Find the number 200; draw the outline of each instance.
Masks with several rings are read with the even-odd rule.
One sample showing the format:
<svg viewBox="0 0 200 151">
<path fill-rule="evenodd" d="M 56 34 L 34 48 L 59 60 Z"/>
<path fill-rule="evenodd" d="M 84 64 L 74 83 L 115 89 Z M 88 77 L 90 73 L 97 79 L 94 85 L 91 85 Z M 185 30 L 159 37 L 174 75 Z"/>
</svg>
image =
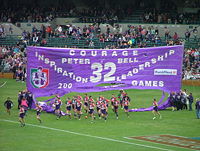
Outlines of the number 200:
<svg viewBox="0 0 200 151">
<path fill-rule="evenodd" d="M 94 63 L 91 65 L 91 69 L 96 71 L 93 71 L 93 75 L 96 75 L 94 76 L 90 76 L 90 81 L 94 83 L 101 81 L 102 77 L 102 73 L 100 73 L 104 70 L 102 69 L 106 70 L 110 69 L 110 71 L 104 75 L 103 76 L 104 82 L 113 81 L 115 81 L 115 76 L 111 76 L 116 72 L 116 65 L 112 62 L 108 62 L 104 64 L 104 67 L 102 64 L 98 63 Z"/>
</svg>

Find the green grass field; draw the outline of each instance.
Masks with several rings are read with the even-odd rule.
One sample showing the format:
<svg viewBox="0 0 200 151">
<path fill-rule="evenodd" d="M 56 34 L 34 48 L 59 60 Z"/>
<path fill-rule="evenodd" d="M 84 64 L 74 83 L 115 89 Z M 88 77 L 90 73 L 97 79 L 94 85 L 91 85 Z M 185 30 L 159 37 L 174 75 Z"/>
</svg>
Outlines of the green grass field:
<svg viewBox="0 0 200 151">
<path fill-rule="evenodd" d="M 171 112 L 171 108 L 161 111 L 160 112 L 163 118 L 161 119 L 152 120 L 153 116 L 151 112 L 131 112 L 129 120 L 120 108 L 119 115 L 119 120 L 116 120 L 115 116 L 111 109 L 109 109 L 109 116 L 106 123 L 102 120 L 97 119 L 94 124 L 90 122 L 90 118 L 84 120 L 84 114 L 80 121 L 75 119 L 69 120 L 68 117 L 62 117 L 58 121 L 54 115 L 42 112 L 41 117 L 44 123 L 40 124 L 36 119 L 36 113 L 34 110 L 28 111 L 28 115 L 25 119 L 27 124 L 24 128 L 20 127 L 18 120 L 17 97 L 18 91 L 25 89 L 25 83 L 17 82 L 11 79 L 0 79 L 0 86 L 6 81 L 8 82 L 4 86 L 0 88 L 0 151 L 79 151 L 126 151 L 167 150 L 190 150 L 182 148 L 150 142 L 124 138 L 124 137 L 137 136 L 148 136 L 164 134 L 168 134 L 187 137 L 189 138 L 194 137 L 200 137 L 200 120 L 196 119 L 195 111 L 185 111 L 187 110 Z M 131 103 L 131 108 L 138 108 L 151 106 L 153 97 L 159 99 L 161 96 L 161 91 L 155 90 L 127 90 L 128 93 L 132 100 Z M 12 110 L 10 117 L 6 112 L 3 104 L 7 97 L 11 97 L 15 105 Z M 200 87 L 189 86 L 182 86 L 190 92 L 192 92 L 195 98 L 200 97 Z M 117 95 L 119 91 L 106 91 L 108 92 L 89 93 L 95 98 L 101 94 L 109 99 L 112 93 Z M 70 97 L 75 93 L 71 93 L 66 95 Z M 65 100 L 66 96 L 61 99 Z M 62 108 L 64 111 L 64 104 Z M 193 108 L 194 110 L 194 103 Z"/>
</svg>

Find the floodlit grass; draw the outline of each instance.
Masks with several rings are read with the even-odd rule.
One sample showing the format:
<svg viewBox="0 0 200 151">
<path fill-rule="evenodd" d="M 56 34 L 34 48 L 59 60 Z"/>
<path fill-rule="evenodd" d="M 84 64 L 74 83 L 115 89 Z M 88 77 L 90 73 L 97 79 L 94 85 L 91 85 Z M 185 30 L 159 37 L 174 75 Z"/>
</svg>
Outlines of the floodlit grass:
<svg viewBox="0 0 200 151">
<path fill-rule="evenodd" d="M 0 103 L 0 151 L 51 151 L 55 150 L 60 151 L 124 151 L 139 151 L 168 149 L 175 150 L 188 150 L 186 149 L 141 141 L 125 139 L 124 137 L 135 136 L 144 136 L 164 134 L 170 134 L 188 137 L 200 137 L 200 120 L 196 120 L 195 111 L 185 111 L 187 110 L 171 112 L 171 108 L 159 112 L 162 114 L 163 119 L 152 120 L 152 112 L 134 112 L 130 113 L 130 118 L 128 119 L 122 109 L 119 109 L 119 119 L 116 120 L 115 115 L 109 107 L 109 116 L 106 123 L 102 120 L 97 119 L 95 123 L 91 123 L 91 118 L 84 119 L 85 114 L 80 121 L 75 119 L 69 120 L 69 117 L 62 117 L 58 121 L 54 115 L 42 112 L 41 117 L 44 123 L 40 124 L 36 119 L 36 113 L 34 110 L 28 111 L 27 117 L 25 118 L 27 123 L 35 125 L 49 127 L 55 129 L 50 129 L 28 125 L 22 128 L 18 123 L 14 123 L 2 121 L 4 119 L 18 122 L 17 95 L 19 91 L 25 89 L 25 83 L 17 82 L 11 79 L 0 79 L 0 85 L 7 81 L 7 82 L 4 86 L 0 88 L 0 94 L 1 98 Z M 126 91 L 131 98 L 131 108 L 149 107 L 152 103 L 152 99 L 155 98 L 159 99 L 163 93 L 158 90 L 134 90 L 136 89 Z M 6 113 L 3 104 L 7 97 L 11 97 L 14 103 L 14 105 L 10 116 Z M 96 99 L 100 95 L 110 98 L 112 94 L 118 95 L 118 91 L 106 91 L 104 92 L 88 93 Z M 189 86 L 183 86 L 184 90 L 186 88 L 188 92 L 192 92 L 195 98 L 200 97 L 200 87 Z M 61 98 L 64 104 L 66 97 L 71 97 L 78 93 L 70 93 Z M 65 104 L 61 107 L 65 112 Z M 40 101 L 47 98 L 39 98 Z M 151 148 L 149 147 L 160 147 L 158 148 Z M 69 133 L 69 131 L 77 133 Z M 123 140 L 125 142 L 118 142 Z M 85 94 L 79 94 L 83 96 Z M 146 146 L 140 146 L 142 145 L 148 145 Z M 63 130 L 65 131 L 58 131 Z"/>
</svg>

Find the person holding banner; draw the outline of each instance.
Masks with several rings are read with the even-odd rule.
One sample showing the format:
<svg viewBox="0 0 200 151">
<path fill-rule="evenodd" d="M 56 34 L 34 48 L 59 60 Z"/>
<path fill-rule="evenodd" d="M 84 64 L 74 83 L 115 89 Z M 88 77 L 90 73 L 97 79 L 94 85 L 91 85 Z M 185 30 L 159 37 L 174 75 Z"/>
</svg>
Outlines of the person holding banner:
<svg viewBox="0 0 200 151">
<path fill-rule="evenodd" d="M 154 116 L 153 119 L 154 121 L 156 118 L 156 114 L 159 115 L 160 120 L 162 118 L 161 115 L 158 110 L 158 104 L 155 98 L 153 101 L 153 111 L 152 112 Z"/>
</svg>

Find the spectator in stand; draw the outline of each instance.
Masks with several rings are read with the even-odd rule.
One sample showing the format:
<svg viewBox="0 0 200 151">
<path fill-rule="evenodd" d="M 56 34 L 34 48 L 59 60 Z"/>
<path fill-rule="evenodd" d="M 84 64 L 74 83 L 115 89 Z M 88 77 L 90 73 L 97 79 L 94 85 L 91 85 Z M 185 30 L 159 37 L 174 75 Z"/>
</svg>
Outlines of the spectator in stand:
<svg viewBox="0 0 200 151">
<path fill-rule="evenodd" d="M 185 38 L 188 42 L 191 34 L 188 29 L 187 29 L 185 33 Z"/>
<path fill-rule="evenodd" d="M 166 40 L 170 38 L 170 34 L 169 36 L 170 33 L 170 30 L 166 27 L 164 28 L 165 38 Z"/>
</svg>

